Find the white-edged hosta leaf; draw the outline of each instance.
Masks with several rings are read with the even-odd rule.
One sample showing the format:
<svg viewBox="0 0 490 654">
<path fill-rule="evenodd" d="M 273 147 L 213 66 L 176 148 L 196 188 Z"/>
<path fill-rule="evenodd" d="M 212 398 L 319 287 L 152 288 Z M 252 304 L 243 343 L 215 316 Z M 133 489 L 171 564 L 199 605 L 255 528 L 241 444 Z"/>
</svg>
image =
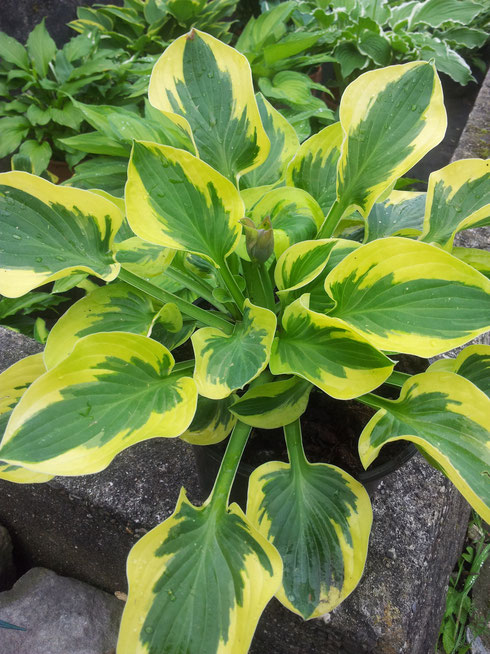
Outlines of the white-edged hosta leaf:
<svg viewBox="0 0 490 654">
<path fill-rule="evenodd" d="M 240 220 L 244 214 L 244 207 L 238 191 L 232 183 L 204 162 L 187 152 L 170 147 L 149 143 L 135 142 L 130 161 L 126 191 L 127 218 L 133 232 L 146 241 L 174 249 L 188 251 L 204 257 L 219 265 L 237 246 L 241 230 Z"/>
<path fill-rule="evenodd" d="M 149 97 L 151 104 L 161 110 L 174 113 L 185 118 L 190 125 L 200 158 L 234 182 L 236 177 L 249 171 L 263 163 L 266 159 L 270 148 L 269 140 L 262 124 L 253 89 L 250 67 L 247 60 L 242 54 L 207 34 L 193 29 L 191 32 L 177 39 L 167 48 L 154 67 L 149 86 Z"/>
<path fill-rule="evenodd" d="M 280 291 L 289 290 L 296 290 L 312 282 L 322 271 L 326 265 L 331 251 L 336 242 L 335 239 L 320 239 L 316 240 L 308 240 L 297 243 L 285 250 L 278 260 L 274 273 L 275 283 Z"/>
<path fill-rule="evenodd" d="M 451 254 L 474 268 L 487 277 L 490 278 L 490 252 L 487 250 L 483 250 L 478 248 L 456 247 L 452 247 Z"/>
<path fill-rule="evenodd" d="M 341 319 L 354 328 L 379 349 L 431 357 L 463 344 L 487 330 L 490 324 L 490 282 L 476 270 L 436 246 L 399 237 L 389 237 L 363 245 L 346 257 L 330 272 L 325 281 L 325 291 L 337 303 L 330 315 Z"/>
<path fill-rule="evenodd" d="M 0 374 L 0 439 L 2 438 L 9 420 L 12 411 L 29 386 L 46 371 L 42 352 L 27 357 L 15 363 Z M 21 466 L 8 464 L 0 460 L 0 479 L 17 483 L 41 483 L 49 480 L 53 476 L 31 471 Z"/>
<path fill-rule="evenodd" d="M 71 353 L 78 340 L 90 334 L 95 334 L 101 332 L 126 332 L 148 336 L 157 312 L 151 299 L 145 294 L 122 282 L 117 282 L 106 286 L 98 288 L 73 304 L 56 323 L 49 334 L 44 353 L 44 359 L 47 369 L 53 368 Z"/>
<path fill-rule="evenodd" d="M 114 237 L 122 222 L 124 216 L 114 204 L 89 191 L 57 186 L 43 179 L 25 172 L 13 172 L 0 174 L 0 293 L 8 297 L 18 297 L 43 284 L 64 277 L 73 271 L 90 273 L 109 281 L 115 278 L 119 270 L 119 264 L 115 263 L 111 250 Z"/>
<path fill-rule="evenodd" d="M 274 429 L 293 422 L 305 412 L 312 386 L 308 381 L 294 376 L 286 380 L 276 381 L 252 387 L 230 407 L 230 411 L 240 419 L 240 421 L 253 427 L 264 429 Z"/>
<path fill-rule="evenodd" d="M 462 27 L 455 27 L 450 29 L 444 30 L 444 35 L 443 33 L 444 40 L 466 48 L 480 48 L 484 45 L 488 38 L 487 32 L 483 29 Z"/>
<path fill-rule="evenodd" d="M 174 513 L 164 522 L 145 535 L 131 550 L 128 561 L 129 594 L 123 615 L 117 654 L 215 654 L 221 653 L 246 654 L 261 613 L 281 583 L 282 565 L 281 558 L 273 546 L 251 526 L 238 506 L 233 503 L 226 513 L 215 517 L 210 504 L 197 508 L 190 504 L 182 490 Z"/>
<path fill-rule="evenodd" d="M 339 122 L 330 125 L 311 137 L 302 144 L 288 167 L 286 175 L 286 184 L 306 190 L 319 204 L 326 216 L 336 198 L 336 188 L 337 168 L 343 137 L 342 127 Z"/>
<path fill-rule="evenodd" d="M 274 340 L 270 361 L 270 369 L 273 374 L 295 374 L 306 379 L 330 395 L 338 399 L 350 399 L 374 389 L 385 381 L 393 369 L 393 362 L 369 343 L 365 338 L 341 320 L 311 311 L 308 307 L 307 296 L 302 296 L 286 308 L 282 323 L 283 329 Z"/>
<path fill-rule="evenodd" d="M 152 277 L 160 274 L 170 265 L 175 254 L 175 250 L 156 245 L 143 240 L 138 237 L 131 237 L 123 241 L 114 244 L 115 257 L 117 262 L 125 269 L 139 276 L 146 278 Z"/>
<path fill-rule="evenodd" d="M 294 128 L 279 111 L 274 108 L 264 97 L 261 93 L 256 93 L 256 99 L 263 125 L 271 144 L 270 151 L 265 162 L 240 178 L 240 188 L 247 188 L 274 184 L 283 179 L 288 164 L 298 149 L 299 141 Z"/>
<path fill-rule="evenodd" d="M 443 358 L 438 360 L 431 364 L 427 370 L 429 372 L 444 371 L 456 373 L 472 382 L 490 398 L 490 345 L 480 344 L 474 344 L 465 348 L 458 354 L 456 358 Z"/>
<path fill-rule="evenodd" d="M 120 451 L 140 441 L 153 437 L 176 437 L 187 429 L 195 413 L 197 398 L 196 386 L 192 378 L 171 373 L 175 361 L 167 349 L 155 341 L 143 336 L 120 332 L 91 334 L 79 340 L 69 356 L 31 385 L 13 412 L 0 447 L 0 459 L 43 473 L 61 475 L 80 475 L 93 473 L 104 469 Z"/>
<path fill-rule="evenodd" d="M 354 590 L 362 575 L 366 558 L 372 518 L 372 511 L 369 497 L 362 484 L 336 466 L 322 464 L 309 464 L 305 459 L 304 464 L 293 468 L 284 462 L 269 462 L 254 470 L 250 478 L 248 494 L 247 516 L 251 522 L 278 550 L 283 561 L 283 583 L 276 596 L 285 607 L 307 619 L 318 617 L 330 612 Z"/>
<path fill-rule="evenodd" d="M 258 226 L 265 216 L 269 216 L 274 230 L 274 252 L 277 259 L 290 245 L 315 237 L 323 221 L 324 216 L 321 208 L 313 197 L 304 190 L 288 187 L 281 187 L 267 192 L 258 200 L 247 214 Z M 253 194 L 248 194 L 249 199 Z"/>
<path fill-rule="evenodd" d="M 340 105 L 340 121 L 345 134 L 337 179 L 337 196 L 344 208 L 357 208 L 363 216 L 367 217 L 374 203 L 385 190 L 442 140 L 447 123 L 440 82 L 434 67 L 425 62 L 413 62 L 407 64 L 391 66 L 363 74 L 348 86 L 342 97 Z"/>
<path fill-rule="evenodd" d="M 273 311 L 254 305 L 246 298 L 243 308 L 243 320 L 237 323 L 232 334 L 228 335 L 214 327 L 201 328 L 192 335 L 192 339 L 196 362 L 194 377 L 200 395 L 213 399 L 223 399 L 258 376 L 265 368 L 268 363 L 276 326 L 276 317 Z"/>
<path fill-rule="evenodd" d="M 237 398 L 234 394 L 220 400 L 214 400 L 201 396 L 199 396 L 195 415 L 191 424 L 187 430 L 179 438 L 195 445 L 208 445 L 218 443 L 224 440 L 235 426 L 237 419 L 229 410 L 231 406 Z"/>
<path fill-rule="evenodd" d="M 478 3 L 471 0 L 427 0 L 424 2 L 417 2 L 410 18 L 410 27 L 422 23 L 429 25 L 432 27 L 438 27 L 446 22 L 458 23 L 465 25 L 470 24 L 477 15 L 483 11 L 483 4 Z"/>
<path fill-rule="evenodd" d="M 438 171 L 432 173 L 429 178 L 424 226 L 422 240 L 450 248 L 456 232 L 472 227 L 477 227 L 490 224 L 490 160 L 476 159 L 463 159 L 454 162 Z"/>
<path fill-rule="evenodd" d="M 366 220 L 365 242 L 370 242 L 377 239 L 397 235 L 416 237 L 422 232 L 424 217 L 426 197 L 426 193 L 393 190 L 385 201 L 374 204 Z"/>
<path fill-rule="evenodd" d="M 490 400 L 480 389 L 463 377 L 453 372 L 424 372 L 411 378 L 404 385 L 399 399 L 395 401 L 377 398 L 376 402 L 382 407 L 373 417 L 362 432 L 359 443 L 359 454 L 364 467 L 368 467 L 377 456 L 382 446 L 389 442 L 400 439 L 412 441 L 432 458 L 473 507 L 487 522 L 490 518 L 490 438 Z"/>
</svg>

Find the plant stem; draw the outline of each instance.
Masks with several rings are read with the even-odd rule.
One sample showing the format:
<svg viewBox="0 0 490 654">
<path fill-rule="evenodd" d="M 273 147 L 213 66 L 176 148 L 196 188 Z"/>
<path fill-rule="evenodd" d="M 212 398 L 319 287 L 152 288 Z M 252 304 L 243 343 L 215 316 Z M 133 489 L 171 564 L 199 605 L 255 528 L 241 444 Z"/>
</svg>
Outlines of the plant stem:
<svg viewBox="0 0 490 654">
<path fill-rule="evenodd" d="M 194 370 L 195 365 L 195 361 L 196 360 L 193 359 L 184 361 L 175 363 L 175 364 L 172 370 L 172 374 L 177 373 L 181 374 L 190 373 Z"/>
<path fill-rule="evenodd" d="M 216 301 L 216 300 L 212 294 L 212 289 L 204 282 L 191 273 L 188 273 L 169 266 L 165 271 L 166 275 L 173 280 L 182 284 L 187 288 L 197 294 L 222 312 L 227 312 L 227 308 L 222 304 Z"/>
<path fill-rule="evenodd" d="M 300 419 L 299 418 L 294 422 L 283 427 L 290 463 L 294 473 L 295 471 L 299 472 L 307 466 L 308 464 L 304 451 L 302 439 Z"/>
<path fill-rule="evenodd" d="M 245 299 L 242 292 L 238 286 L 236 281 L 227 264 L 226 260 L 219 261 L 219 272 L 222 279 L 225 285 L 233 299 L 241 316 L 243 310 L 243 306 Z"/>
<path fill-rule="evenodd" d="M 411 378 L 411 375 L 409 374 L 398 371 L 393 371 L 390 376 L 384 383 L 391 385 L 391 386 L 402 387 L 407 380 Z"/>
<path fill-rule="evenodd" d="M 264 264 L 257 262 L 251 262 L 243 261 L 242 266 L 250 293 L 254 303 L 260 306 L 267 308 L 275 313 L 275 301 L 272 284 L 267 270 Z"/>
<path fill-rule="evenodd" d="M 217 328 L 222 330 L 229 334 L 233 331 L 233 326 L 227 319 L 213 312 L 202 309 L 170 292 L 156 286 L 150 282 L 135 275 L 126 270 L 121 269 L 118 278 L 153 297 L 163 303 L 171 302 L 175 304 L 181 312 L 205 325 Z"/>
<path fill-rule="evenodd" d="M 250 433 L 251 427 L 239 421 L 238 421 L 231 435 L 212 491 L 209 500 L 211 507 L 211 511 L 216 514 L 226 511 L 227 506 L 231 489 L 241 457 Z"/>
<path fill-rule="evenodd" d="M 318 239 L 325 238 L 330 238 L 334 232 L 347 207 L 342 201 L 335 200 L 317 236 Z"/>
<path fill-rule="evenodd" d="M 380 397 L 372 393 L 369 393 L 355 398 L 362 403 L 373 408 L 378 409 L 382 408 L 389 407 L 393 404 L 393 400 L 388 400 L 385 398 Z"/>
</svg>

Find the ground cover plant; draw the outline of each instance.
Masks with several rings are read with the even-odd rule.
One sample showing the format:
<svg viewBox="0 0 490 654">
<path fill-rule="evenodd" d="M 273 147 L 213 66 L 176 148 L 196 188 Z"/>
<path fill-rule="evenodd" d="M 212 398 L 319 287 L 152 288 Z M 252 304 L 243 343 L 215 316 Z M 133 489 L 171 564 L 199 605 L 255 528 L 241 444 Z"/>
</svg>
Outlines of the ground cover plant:
<svg viewBox="0 0 490 654">
<path fill-rule="evenodd" d="M 104 192 L 57 186 L 30 173 L 14 171 L 0 175 L 0 293 L 18 298 L 47 282 L 88 274 L 106 283 L 72 306 L 50 332 L 44 352 L 19 361 L 0 376 L 1 416 L 0 477 L 18 483 L 42 482 L 56 475 L 86 475 L 102 470 L 125 448 L 150 437 L 178 437 L 203 447 L 231 436 L 213 490 L 202 506 L 192 506 L 182 488 L 174 514 L 136 543 L 128 558 L 129 595 L 122 621 L 117 654 L 247 653 L 260 614 L 273 596 L 306 620 L 329 612 L 354 590 L 363 572 L 372 518 L 369 496 L 360 482 L 336 466 L 309 463 L 302 448 L 301 421 L 313 386 L 339 400 L 356 399 L 378 410 L 360 435 L 359 456 L 367 467 L 387 442 L 412 440 L 432 464 L 443 471 L 485 520 L 489 520 L 489 346 L 474 345 L 412 377 L 395 369 L 397 353 L 431 357 L 466 343 L 490 325 L 489 256 L 479 249 L 460 250 L 452 245 L 457 231 L 489 224 L 489 162 L 477 158 L 455 162 L 431 174 L 426 194 L 391 190 L 398 179 L 444 137 L 446 118 L 440 82 L 433 64 L 420 61 L 364 73 L 345 90 L 340 106 L 340 119 L 300 145 L 293 127 L 260 95 L 254 96 L 250 67 L 243 55 L 204 32 L 193 30 L 172 43 L 155 65 L 149 88 L 149 103 L 171 125 L 164 142 L 134 139 L 123 200 Z M 284 429 L 290 463 L 271 461 L 255 469 L 250 479 L 246 512 L 227 499 L 251 427 Z M 392 401 L 375 392 L 385 382 L 401 391 Z M 176 360 L 179 345 L 191 340 L 193 359 Z"/>
<path fill-rule="evenodd" d="M 473 512 L 468 528 L 465 548 L 460 557 L 455 570 L 450 578 L 446 606 L 435 651 L 447 654 L 467 654 L 471 649 L 477 637 L 488 634 L 489 628 L 488 624 L 490 615 L 476 616 L 471 594 L 472 589 L 477 581 L 483 567 L 490 554 L 490 535 L 480 517 Z"/>
</svg>

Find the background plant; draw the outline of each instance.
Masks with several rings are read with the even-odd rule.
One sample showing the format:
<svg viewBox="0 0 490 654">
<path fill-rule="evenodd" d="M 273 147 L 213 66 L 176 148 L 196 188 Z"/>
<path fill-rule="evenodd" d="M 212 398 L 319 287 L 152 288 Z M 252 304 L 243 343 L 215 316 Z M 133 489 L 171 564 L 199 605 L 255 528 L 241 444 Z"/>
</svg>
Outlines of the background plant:
<svg viewBox="0 0 490 654">
<path fill-rule="evenodd" d="M 490 538 L 485 525 L 479 516 L 473 512 L 469 525 L 467 535 L 468 544 L 462 554 L 457 564 L 456 570 L 450 577 L 446 607 L 442 622 L 436 651 L 440 651 L 438 646 L 441 646 L 445 654 L 465 654 L 471 650 L 472 643 L 467 641 L 468 627 L 471 623 L 473 639 L 488 631 L 488 622 L 490 615 L 483 619 L 480 625 L 474 621 L 474 608 L 471 596 L 471 591 L 478 578 L 480 572 L 490 553 Z"/>
<path fill-rule="evenodd" d="M 116 105 L 121 104 L 135 109 L 140 98 L 140 93 L 132 84 L 140 71 L 135 71 L 133 61 L 120 49 L 108 49 L 103 46 L 98 35 L 93 32 L 75 37 L 59 50 L 47 31 L 43 20 L 34 29 L 29 36 L 25 47 L 16 40 L 0 32 L 0 127 L 2 134 L 0 157 L 9 156 L 19 150 L 12 160 L 15 168 L 41 174 L 46 170 L 51 158 L 66 160 L 70 167 L 80 161 L 86 154 L 64 144 L 61 139 L 84 130 L 84 115 L 76 106 L 74 99 L 96 104 L 104 101 Z"/>
<path fill-rule="evenodd" d="M 20 361 L 1 375 L 1 420 L 6 429 L 0 446 L 1 477 L 20 483 L 44 482 L 54 475 L 90 474 L 105 468 L 122 449 L 150 437 L 178 437 L 203 446 L 230 437 L 214 489 L 201 507 L 191 505 L 183 488 L 173 515 L 137 542 L 128 559 L 129 591 L 118 647 L 119 654 L 141 652 L 246 653 L 262 610 L 273 595 L 306 620 L 332 610 L 354 589 L 363 572 L 372 515 L 368 494 L 360 483 L 334 465 L 309 463 L 303 449 L 300 423 L 313 386 L 340 400 L 355 399 L 377 410 L 358 441 L 361 461 L 366 468 L 388 441 L 413 440 L 432 464 L 444 471 L 478 512 L 488 520 L 489 347 L 476 345 L 464 349 L 456 359 L 437 361 L 423 374 L 411 376 L 394 369 L 398 352 L 430 357 L 467 342 L 490 325 L 488 258 L 482 250 L 462 251 L 452 245 L 458 230 L 489 224 L 489 162 L 478 159 L 457 161 L 431 175 L 427 194 L 391 191 L 397 179 L 443 138 L 446 123 L 440 82 L 432 65 L 422 61 L 366 73 L 346 88 L 339 110 L 340 119 L 300 145 L 293 127 L 261 95 L 255 96 L 246 58 L 211 36 L 195 30 L 171 43 L 155 67 L 149 90 L 150 104 L 174 125 L 162 143 L 136 139 L 131 150 L 124 201 L 104 192 L 57 186 L 24 172 L 4 173 L 0 179 L 0 291 L 14 299 L 50 281 L 88 274 L 108 282 L 70 308 L 50 332 L 44 353 Z M 272 461 L 255 469 L 250 480 L 246 514 L 227 498 L 242 452 L 252 428 L 283 427 L 290 463 Z M 400 389 L 399 399 L 389 400 L 375 392 L 383 382 Z M 177 346 L 190 339 L 194 357 L 178 359 Z M 353 226 L 362 228 L 359 242 L 348 238 Z M 192 302 L 197 295 L 210 303 L 208 310 Z"/>
<path fill-rule="evenodd" d="M 489 13 L 484 4 L 470 0 L 435 0 L 400 2 L 385 0 L 362 1 L 358 0 L 293 0 L 296 9 L 290 14 L 291 20 L 288 25 L 290 36 L 311 33 L 317 36 L 314 46 L 306 54 L 313 55 L 319 50 L 334 57 L 339 64 L 336 68 L 337 82 L 342 88 L 361 72 L 382 66 L 414 60 L 434 60 L 438 70 L 447 74 L 463 86 L 474 79 L 470 64 L 486 70 L 486 65 L 476 55 L 488 40 L 488 25 Z M 277 9 L 269 9 L 273 3 L 265 2 L 261 4 L 269 15 Z"/>
</svg>

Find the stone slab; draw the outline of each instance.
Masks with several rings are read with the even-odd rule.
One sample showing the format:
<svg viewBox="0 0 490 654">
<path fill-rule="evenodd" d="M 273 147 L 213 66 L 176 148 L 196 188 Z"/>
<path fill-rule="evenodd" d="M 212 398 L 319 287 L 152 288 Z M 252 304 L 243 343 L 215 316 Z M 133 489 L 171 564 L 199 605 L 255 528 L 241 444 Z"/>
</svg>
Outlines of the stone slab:
<svg viewBox="0 0 490 654">
<path fill-rule="evenodd" d="M 467 522 L 468 507 L 461 496 L 443 476 L 418 457 L 385 480 L 374 498 L 374 522 L 369 557 L 364 578 L 359 587 L 330 617 L 329 622 L 315 620 L 305 623 L 273 600 L 261 618 L 250 654 L 295 653 L 321 654 L 375 652 L 379 654 L 428 654 L 425 645 L 435 642 L 448 577 L 459 553 Z M 189 446 L 179 440 L 153 439 L 123 451 L 106 470 L 96 475 L 74 478 L 59 478 L 42 485 L 18 485 L 0 481 L 0 521 L 10 529 L 22 565 L 41 565 L 88 582 L 110 591 L 126 590 L 125 559 L 132 545 L 140 535 L 171 514 L 182 484 L 186 487 L 192 501 L 199 501 L 195 463 Z M 13 363 L 19 351 L 24 355 L 39 350 L 40 346 L 24 337 L 0 328 L 0 366 Z"/>
<path fill-rule="evenodd" d="M 60 576 L 52 571 L 41 568 L 34 568 L 20 578 L 11 591 L 0 593 L 0 614 L 3 620 L 25 629 L 24 631 L 18 630 L 2 629 L 0 636 L 0 651 L 4 654 L 114 654 L 123 602 L 100 590 L 76 580 Z"/>
</svg>

